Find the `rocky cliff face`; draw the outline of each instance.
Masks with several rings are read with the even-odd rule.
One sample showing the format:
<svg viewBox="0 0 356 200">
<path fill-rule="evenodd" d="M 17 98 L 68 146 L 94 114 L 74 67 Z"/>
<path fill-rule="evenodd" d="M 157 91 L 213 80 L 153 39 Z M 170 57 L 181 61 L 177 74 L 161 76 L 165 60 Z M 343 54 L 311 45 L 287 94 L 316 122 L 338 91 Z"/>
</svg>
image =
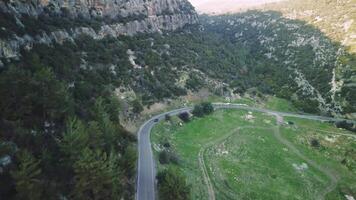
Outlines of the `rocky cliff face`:
<svg viewBox="0 0 356 200">
<path fill-rule="evenodd" d="M 69 14 L 73 17 L 77 17 L 80 16 L 89 18 L 90 17 L 100 17 L 104 16 L 114 18 L 118 16 L 125 17 L 132 15 L 140 15 L 149 16 L 164 15 L 168 13 L 174 14 L 185 13 L 195 14 L 194 11 L 188 1 L 184 0 L 27 0 L 25 1 L 11 0 L 0 2 L 0 6 L 4 11 L 35 16 L 40 15 L 45 12 L 50 12 L 59 14 L 65 12 Z"/>
<path fill-rule="evenodd" d="M 12 19 L 13 26 L 22 28 L 23 29 L 37 21 L 43 26 L 51 26 L 50 31 L 40 31 L 36 30 L 36 34 L 20 34 L 16 32 L 5 38 L 0 36 L 0 58 L 17 58 L 22 48 L 30 49 L 34 43 L 40 43 L 49 44 L 55 42 L 61 43 L 66 40 L 72 40 L 81 35 L 86 34 L 96 39 L 101 39 L 106 36 L 117 37 L 121 35 L 133 35 L 137 33 L 144 33 L 159 32 L 165 30 L 175 30 L 189 24 L 195 24 L 198 20 L 194 9 L 187 0 L 39 0 L 19 1 L 9 0 L 0 2 L 0 10 L 2 15 Z M 95 28 L 86 24 L 78 26 L 66 27 L 66 29 L 61 29 L 49 23 L 55 21 L 57 24 L 61 17 L 75 21 L 80 19 L 80 22 L 94 20 L 99 23 L 99 27 Z M 2 32 L 10 32 L 8 23 L 12 20 L 7 20 L 4 24 L 0 24 Z M 30 20 L 32 23 L 25 23 Z M 52 21 L 48 20 L 54 18 Z"/>
</svg>

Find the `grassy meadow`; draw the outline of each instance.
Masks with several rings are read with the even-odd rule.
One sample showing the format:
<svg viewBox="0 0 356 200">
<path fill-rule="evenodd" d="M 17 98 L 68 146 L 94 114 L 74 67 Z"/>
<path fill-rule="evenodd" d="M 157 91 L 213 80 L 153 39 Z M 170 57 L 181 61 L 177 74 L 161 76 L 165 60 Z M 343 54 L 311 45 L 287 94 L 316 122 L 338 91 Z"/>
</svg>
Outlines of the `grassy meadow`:
<svg viewBox="0 0 356 200">
<path fill-rule="evenodd" d="M 325 197 L 325 199 L 344 199 L 346 194 L 355 195 L 356 187 L 356 136 L 349 132 L 335 128 L 332 124 L 325 122 L 319 122 L 294 118 L 284 118 L 292 124 L 285 123 L 278 128 L 277 127 L 275 117 L 263 113 L 238 110 L 217 110 L 212 114 L 203 118 L 193 118 L 189 123 L 183 123 L 176 117 L 172 117 L 170 121 L 159 122 L 154 128 L 151 137 L 156 158 L 162 150 L 173 152 L 179 159 L 178 167 L 183 170 L 191 187 L 191 199 L 209 199 L 207 185 L 204 179 L 202 165 L 199 161 L 199 156 L 202 156 L 216 199 L 319 199 Z M 281 102 L 277 99 L 273 99 L 266 102 L 265 107 L 285 111 L 291 111 L 295 110 L 286 102 Z M 292 145 L 292 149 L 279 140 L 275 134 L 278 129 L 281 137 Z M 157 161 L 158 171 L 168 166 L 161 164 Z M 318 145 L 314 146 L 310 145 L 312 140 L 318 140 Z M 330 176 L 337 177 L 337 181 L 334 186 Z M 331 188 L 331 192 L 327 192 L 327 188 Z"/>
</svg>

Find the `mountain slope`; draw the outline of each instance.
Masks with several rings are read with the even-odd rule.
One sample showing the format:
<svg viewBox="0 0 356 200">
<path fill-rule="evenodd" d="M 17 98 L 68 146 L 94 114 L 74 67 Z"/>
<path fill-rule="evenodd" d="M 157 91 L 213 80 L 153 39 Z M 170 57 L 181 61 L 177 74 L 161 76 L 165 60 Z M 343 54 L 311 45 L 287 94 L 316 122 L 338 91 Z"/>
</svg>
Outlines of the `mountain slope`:
<svg viewBox="0 0 356 200">
<path fill-rule="evenodd" d="M 289 19 L 297 19 L 305 21 L 314 26 L 318 28 L 330 38 L 337 42 L 339 42 L 343 45 L 347 47 L 349 51 L 355 53 L 356 51 L 356 0 L 342 0 L 338 1 L 324 0 L 294 0 L 292 1 L 285 1 L 273 4 L 269 4 L 261 8 L 264 10 L 273 10 L 277 11 L 282 12 L 285 17 Z"/>
<path fill-rule="evenodd" d="M 356 0 L 343 0 L 339 1 L 321 0 L 290 0 L 264 6 L 260 9 L 265 10 L 274 10 L 282 13 L 285 18 L 292 19 L 302 20 L 319 29 L 328 37 L 335 42 L 340 44 L 339 52 L 347 52 L 350 54 L 356 54 Z M 355 97 L 356 89 L 355 85 L 356 77 L 356 63 L 355 56 L 340 56 L 346 53 L 341 53 L 338 57 L 338 64 L 336 63 L 335 71 L 333 73 L 335 82 L 333 90 L 335 91 L 338 86 L 340 89 L 340 103 L 349 108 L 356 104 L 356 95 Z M 355 112 L 354 109 L 345 109 L 349 112 Z"/>
<path fill-rule="evenodd" d="M 139 72 L 130 74 L 135 60 L 129 50 L 137 38 L 124 35 L 131 35 L 167 31 L 171 31 L 197 21 L 196 13 L 190 4 L 183 0 L 154 0 L 150 1 L 138 0 L 112 0 L 78 1 L 35 0 L 31 1 L 0 1 L 0 93 L 2 97 L 0 103 L 0 199 L 133 199 L 136 176 L 136 137 L 119 124 L 124 120 L 119 118 L 121 104 L 116 93 L 120 87 L 134 79 Z M 130 111 L 136 117 L 142 106 L 139 100 L 133 98 L 130 102 Z"/>
<path fill-rule="evenodd" d="M 318 30 L 302 21 L 287 19 L 277 12 L 250 12 L 233 15 L 206 17 L 204 23 L 207 32 L 214 32 L 228 40 L 233 44 L 242 46 L 245 49 L 250 51 L 250 55 L 261 62 L 264 66 L 266 70 L 272 68 L 285 74 L 283 77 L 270 77 L 273 79 L 285 79 L 277 81 L 277 85 L 273 86 L 277 93 L 296 102 L 297 104 L 306 106 L 317 107 L 324 112 L 332 112 L 337 113 L 344 109 L 347 112 L 354 112 L 354 102 L 352 92 L 344 92 L 349 89 L 345 83 L 345 78 L 340 78 L 340 70 L 348 71 L 350 64 L 352 69 L 353 62 L 342 62 L 346 59 L 355 59 L 352 55 L 343 50 L 343 47 L 333 41 Z M 347 102 L 342 98 L 348 98 Z"/>
<path fill-rule="evenodd" d="M 220 1 L 212 0 L 204 0 L 206 1 L 198 0 L 191 0 L 192 3 L 196 8 L 199 13 L 210 14 L 217 14 L 232 13 L 241 11 L 245 11 L 250 8 L 254 6 L 260 5 L 273 2 L 282 1 L 280 0 L 218 0 Z"/>
</svg>

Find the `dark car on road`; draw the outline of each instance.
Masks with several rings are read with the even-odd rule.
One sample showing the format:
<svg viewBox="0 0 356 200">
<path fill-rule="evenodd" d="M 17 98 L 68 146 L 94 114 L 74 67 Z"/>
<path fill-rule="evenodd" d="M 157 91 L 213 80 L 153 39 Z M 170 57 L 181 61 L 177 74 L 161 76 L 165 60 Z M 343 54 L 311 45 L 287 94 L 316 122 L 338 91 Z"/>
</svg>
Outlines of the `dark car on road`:
<svg viewBox="0 0 356 200">
<path fill-rule="evenodd" d="M 154 122 L 158 122 L 159 121 L 158 117 L 157 119 L 154 119 Z"/>
</svg>

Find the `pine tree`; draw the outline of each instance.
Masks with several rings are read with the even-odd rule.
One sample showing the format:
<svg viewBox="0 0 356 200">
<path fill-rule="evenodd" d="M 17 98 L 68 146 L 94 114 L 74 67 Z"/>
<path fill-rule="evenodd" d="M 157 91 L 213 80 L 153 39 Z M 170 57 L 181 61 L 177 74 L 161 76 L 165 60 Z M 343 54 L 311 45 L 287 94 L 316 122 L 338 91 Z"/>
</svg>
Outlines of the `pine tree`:
<svg viewBox="0 0 356 200">
<path fill-rule="evenodd" d="M 15 181 L 17 194 L 17 198 L 20 199 L 36 200 L 41 199 L 42 193 L 41 182 L 40 178 L 41 174 L 41 170 L 39 165 L 40 161 L 36 160 L 30 153 L 26 151 L 23 151 L 18 154 L 18 159 L 20 163 L 18 169 L 14 171 L 11 171 L 11 174 Z"/>
<path fill-rule="evenodd" d="M 138 99 L 134 99 L 136 100 L 132 101 L 133 112 L 137 114 L 140 114 L 144 109 L 142 105 Z"/>
<path fill-rule="evenodd" d="M 112 163 L 108 160 L 110 160 L 106 153 L 99 150 L 94 151 L 88 148 L 83 150 L 79 160 L 76 161 L 74 165 L 75 177 L 75 186 L 72 192 L 74 199 L 91 199 L 96 200 L 107 199 L 111 199 L 111 195 L 113 187 L 112 179 L 111 175 L 112 169 L 111 171 Z"/>
<path fill-rule="evenodd" d="M 123 185 L 123 183 L 121 179 L 122 175 L 122 173 L 120 170 L 119 164 L 119 160 L 117 154 L 112 150 L 108 160 L 109 164 L 110 176 L 112 180 L 112 186 L 111 199 L 116 200 L 120 199 L 122 191 Z"/>
<path fill-rule="evenodd" d="M 75 161 L 76 160 L 77 160 L 81 153 L 81 151 L 87 147 L 89 139 L 89 137 L 86 131 L 85 125 L 80 121 L 76 119 L 71 119 L 67 124 L 67 129 L 63 136 L 62 140 L 59 141 L 59 145 L 61 149 L 62 152 L 67 156 L 70 163 Z"/>
<path fill-rule="evenodd" d="M 103 100 L 100 98 L 98 98 L 95 104 L 95 118 L 100 132 L 96 133 L 101 135 L 100 140 L 103 140 L 102 143 L 106 152 L 110 152 L 111 149 L 114 148 L 118 141 L 119 134 L 119 130 L 118 126 L 113 123 L 110 119 L 110 115 L 106 112 L 106 107 L 104 104 Z"/>
<path fill-rule="evenodd" d="M 128 177 L 131 177 L 135 175 L 136 171 L 135 172 L 136 168 L 137 154 L 136 146 L 132 145 L 129 145 L 125 150 L 125 152 L 120 160 L 122 161 L 120 164 L 120 165 L 122 169 Z"/>
<path fill-rule="evenodd" d="M 162 172 L 157 175 L 158 182 L 159 194 L 160 199 L 170 199 L 181 200 L 185 200 L 189 199 L 190 194 L 190 190 L 189 187 L 186 182 L 185 177 L 178 169 L 171 166 L 169 168 Z"/>
</svg>

